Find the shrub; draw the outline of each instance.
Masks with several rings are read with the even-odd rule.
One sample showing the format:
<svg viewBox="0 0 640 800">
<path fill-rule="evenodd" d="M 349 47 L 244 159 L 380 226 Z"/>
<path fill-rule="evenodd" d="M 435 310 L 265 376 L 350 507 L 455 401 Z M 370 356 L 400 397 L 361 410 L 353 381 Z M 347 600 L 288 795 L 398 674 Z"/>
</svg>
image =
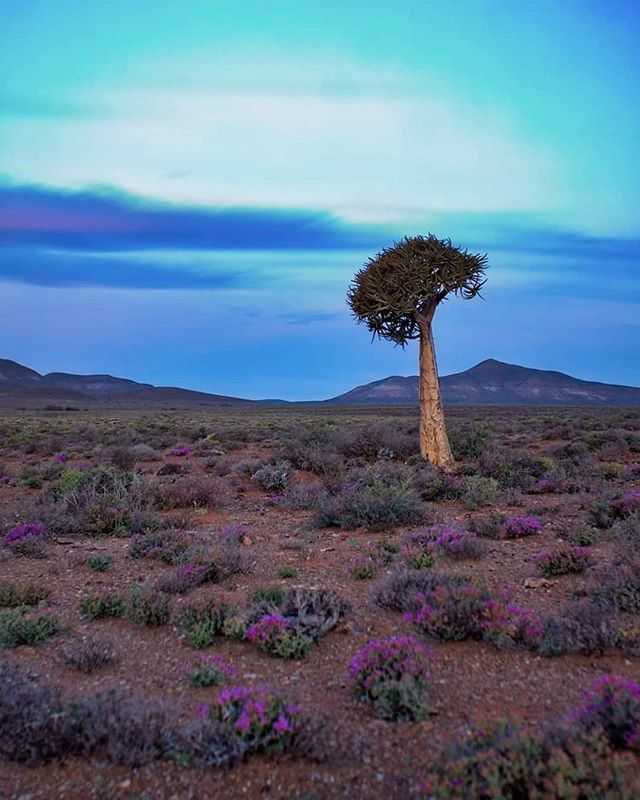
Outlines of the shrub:
<svg viewBox="0 0 640 800">
<path fill-rule="evenodd" d="M 587 548 L 561 543 L 540 553 L 536 557 L 536 565 L 538 570 L 543 576 L 548 577 L 573 573 L 581 573 L 593 565 L 593 559 Z"/>
<path fill-rule="evenodd" d="M 380 531 L 404 525 L 417 524 L 424 520 L 425 514 L 424 506 L 409 484 L 387 485 L 375 480 L 369 485 L 360 485 L 353 483 L 348 483 L 343 486 L 338 494 L 323 501 L 317 507 L 313 523 L 316 527 L 339 527 L 345 529 L 364 527 L 372 531 Z"/>
<path fill-rule="evenodd" d="M 504 723 L 485 732 L 479 732 L 469 740 L 450 747 L 441 759 L 431 767 L 420 796 L 424 800 L 465 800 L 469 798 L 511 800 L 524 800 L 538 798 L 572 798 L 579 800 L 632 800 L 640 788 L 632 760 L 612 754 L 604 738 L 593 734 L 577 734 L 573 728 L 554 727 L 541 734 L 528 733 L 517 727 Z"/>
<path fill-rule="evenodd" d="M 92 620 L 110 617 L 123 617 L 125 610 L 125 600 L 122 594 L 111 592 L 96 593 L 85 595 L 81 600 L 79 604 L 79 612 L 82 616 Z"/>
<path fill-rule="evenodd" d="M 158 503 L 163 508 L 221 508 L 225 506 L 228 500 L 228 489 L 226 483 L 219 478 L 208 476 L 190 476 L 179 478 L 174 482 L 160 488 L 158 494 Z"/>
<path fill-rule="evenodd" d="M 600 572 L 594 579 L 594 586 L 589 590 L 594 601 L 599 605 L 611 607 L 622 612 L 640 614 L 640 561 L 636 559 L 613 564 Z"/>
<path fill-rule="evenodd" d="M 424 635 L 438 639 L 458 641 L 468 639 L 482 639 L 484 634 L 484 622 L 487 604 L 492 600 L 491 594 L 482 586 L 469 583 L 442 585 L 436 586 L 429 594 L 419 594 L 414 598 L 415 610 L 406 612 L 403 619 L 410 623 L 416 630 Z"/>
<path fill-rule="evenodd" d="M 287 748 L 300 726 L 299 712 L 296 706 L 286 703 L 280 694 L 263 686 L 252 688 L 244 686 L 233 686 L 220 692 L 215 701 L 207 710 L 212 717 L 219 720 L 237 735 L 250 750 L 263 750 L 269 753 L 278 752 Z"/>
<path fill-rule="evenodd" d="M 187 560 L 188 552 L 193 545 L 193 538 L 181 531 L 170 530 L 165 532 L 142 535 L 134 537 L 129 548 L 129 556 L 133 558 L 154 558 L 173 565 L 183 563 Z"/>
<path fill-rule="evenodd" d="M 503 592 L 487 601 L 483 610 L 482 631 L 482 638 L 500 649 L 516 645 L 520 645 L 536 651 L 540 646 L 544 634 L 545 624 L 538 612 L 530 608 L 521 607 L 511 602 L 508 592 Z"/>
<path fill-rule="evenodd" d="M 487 427 L 483 425 L 475 426 L 468 430 L 462 430 L 456 427 L 451 428 L 448 432 L 454 459 L 459 460 L 473 460 L 479 458 L 484 451 L 490 432 Z"/>
<path fill-rule="evenodd" d="M 350 661 L 349 672 L 357 698 L 362 701 L 372 703 L 378 717 L 397 721 L 416 720 L 424 718 L 429 710 L 427 687 L 432 652 L 411 636 L 400 636 L 370 642 Z"/>
<path fill-rule="evenodd" d="M 128 619 L 138 625 L 157 626 L 167 624 L 171 614 L 168 599 L 163 593 L 143 584 L 132 588 L 126 603 L 125 615 Z"/>
<path fill-rule="evenodd" d="M 247 543 L 249 536 L 249 528 L 244 524 L 233 522 L 222 527 L 218 533 L 218 541 L 225 546 L 237 546 Z"/>
<path fill-rule="evenodd" d="M 506 519 L 503 528 L 503 535 L 508 539 L 524 537 L 538 534 L 542 531 L 543 527 L 541 522 L 534 518 L 523 516 L 511 516 Z"/>
<path fill-rule="evenodd" d="M 414 484 L 422 499 L 426 501 L 435 502 L 460 499 L 465 490 L 465 480 L 461 477 L 441 472 L 430 465 L 426 464 L 419 466 L 414 480 Z"/>
<path fill-rule="evenodd" d="M 294 621 L 300 633 L 307 635 L 316 642 L 323 637 L 341 621 L 348 612 L 348 606 L 334 591 L 326 589 L 299 587 L 293 587 L 288 590 L 280 607 L 280 613 L 285 617 Z"/>
<path fill-rule="evenodd" d="M 507 518 L 500 512 L 495 511 L 488 514 L 471 517 L 467 517 L 467 528 L 479 536 L 491 539 L 498 539 L 502 537 L 504 524 Z"/>
<path fill-rule="evenodd" d="M 577 723 L 586 730 L 595 729 L 604 733 L 611 746 L 617 749 L 630 749 L 640 751 L 640 684 L 616 675 L 604 675 L 596 681 L 591 691 L 587 693 L 586 703 L 576 714 Z"/>
<path fill-rule="evenodd" d="M 493 478 L 480 475 L 474 475 L 465 479 L 465 487 L 462 497 L 463 503 L 466 509 L 470 511 L 474 511 L 480 508 L 488 506 L 495 502 L 498 490 L 498 482 Z"/>
<path fill-rule="evenodd" d="M 371 555 L 362 555 L 352 559 L 349 565 L 349 573 L 351 577 L 360 580 L 365 580 L 373 578 L 377 575 L 379 568 L 379 562 Z"/>
<path fill-rule="evenodd" d="M 224 683 L 235 676 L 235 670 L 221 656 L 204 654 L 200 658 L 195 668 L 190 671 L 189 678 L 192 684 L 197 687 L 206 688 Z"/>
<path fill-rule="evenodd" d="M 453 587 L 463 585 L 467 582 L 463 578 L 440 573 L 411 570 L 397 570 L 390 575 L 374 589 L 373 594 L 375 601 L 379 606 L 391 610 L 406 612 L 415 610 L 417 595 L 428 596 L 436 589 L 440 587 Z"/>
<path fill-rule="evenodd" d="M 29 540 L 34 539 L 40 539 L 46 535 L 46 531 L 44 525 L 37 523 L 24 523 L 10 529 L 5 535 L 3 541 L 3 546 L 12 548 L 14 551 Z"/>
<path fill-rule="evenodd" d="M 112 642 L 89 637 L 81 641 L 68 646 L 62 653 L 62 661 L 67 667 L 83 673 L 90 674 L 115 662 L 116 658 Z"/>
<path fill-rule="evenodd" d="M 442 527 L 439 531 L 437 530 L 430 549 L 435 555 L 443 555 L 455 560 L 474 559 L 479 559 L 486 553 L 486 545 L 478 539 L 475 533 L 450 527 Z"/>
<path fill-rule="evenodd" d="M 313 641 L 308 635 L 298 629 L 294 621 L 277 614 L 272 615 L 266 615 L 248 628 L 246 634 L 246 639 L 257 643 L 259 649 L 270 655 L 282 658 L 295 660 L 303 658 L 310 652 Z"/>
<path fill-rule="evenodd" d="M 595 544 L 598 540 L 598 532 L 595 528 L 589 527 L 582 527 L 584 528 L 579 528 L 571 533 L 570 540 L 572 544 L 583 547 L 589 547 Z"/>
<path fill-rule="evenodd" d="M 18 586 L 13 583 L 8 582 L 0 584 L 0 607 L 8 607 L 13 608 L 23 606 L 33 606 L 38 605 L 47 600 L 50 594 L 49 590 L 43 587 L 34 585 Z"/>
<path fill-rule="evenodd" d="M 609 504 L 609 508 L 610 514 L 613 519 L 623 519 L 636 513 L 640 513 L 640 490 L 628 493 L 617 499 L 612 500 Z"/>
<path fill-rule="evenodd" d="M 86 563 L 87 567 L 92 570 L 99 573 L 103 573 L 109 570 L 115 560 L 111 555 L 95 553 L 97 554 L 92 554 L 87 558 Z"/>
<path fill-rule="evenodd" d="M 60 623 L 56 617 L 45 613 L 26 613 L 21 609 L 17 608 L 6 611 L 0 611 L 0 647 L 13 648 L 23 644 L 30 645 L 38 644 L 56 633 L 60 628 Z"/>
<path fill-rule="evenodd" d="M 252 476 L 252 481 L 265 491 L 272 492 L 281 492 L 285 490 L 292 476 L 293 472 L 290 462 L 284 460 L 274 463 L 266 464 L 255 471 Z"/>
<path fill-rule="evenodd" d="M 37 764 L 79 756 L 96 757 L 105 762 L 137 767 L 154 759 L 164 758 L 211 767 L 228 767 L 244 753 L 245 748 L 239 738 L 220 723 L 203 719 L 185 726 L 176 726 L 174 711 L 164 704 L 121 693 L 111 687 L 93 696 L 81 697 L 65 702 L 54 688 L 35 684 L 25 678 L 24 672 L 0 660 L 0 758 L 18 763 Z"/>
<path fill-rule="evenodd" d="M 226 604 L 218 603 L 214 598 L 204 603 L 188 605 L 179 616 L 177 622 L 177 627 L 185 636 L 190 645 L 197 649 L 204 649 L 211 646 L 216 636 L 223 633 L 226 620 L 231 614 L 231 608 Z"/>
<path fill-rule="evenodd" d="M 288 565 L 283 565 L 278 568 L 277 574 L 279 578 L 284 579 L 297 578 L 297 571 L 294 566 Z"/>
<path fill-rule="evenodd" d="M 285 591 L 279 587 L 274 587 L 257 591 L 257 592 L 252 595 L 251 600 L 252 604 L 261 604 L 266 603 L 278 608 L 282 603 L 285 596 Z"/>
<path fill-rule="evenodd" d="M 498 450 L 484 453 L 480 460 L 481 471 L 485 476 L 496 479 L 501 488 L 514 488 L 526 492 L 531 491 L 535 486 L 536 480 L 544 477 L 550 466 L 548 461 L 526 451 L 513 452 L 508 450 Z"/>
<path fill-rule="evenodd" d="M 578 653 L 586 655 L 601 655 L 620 644 L 620 634 L 616 621 L 612 617 L 609 610 L 598 606 L 586 599 L 581 599 L 570 603 L 559 614 L 548 617 L 544 623 L 544 630 L 538 649 L 541 654 L 547 656 L 556 656 L 571 653 Z"/>
</svg>

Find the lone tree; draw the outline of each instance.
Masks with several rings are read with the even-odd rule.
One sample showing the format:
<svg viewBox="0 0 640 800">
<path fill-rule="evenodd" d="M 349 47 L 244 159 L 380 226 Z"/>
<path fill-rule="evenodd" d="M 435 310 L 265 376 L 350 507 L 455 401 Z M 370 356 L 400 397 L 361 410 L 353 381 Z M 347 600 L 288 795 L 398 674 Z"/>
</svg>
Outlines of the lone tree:
<svg viewBox="0 0 640 800">
<path fill-rule="evenodd" d="M 420 339 L 420 375 L 419 379 L 420 413 L 420 448 L 423 458 L 447 470 L 454 462 L 446 431 L 437 371 L 431 324 L 437 306 L 451 293 L 468 300 L 478 295 L 485 282 L 486 255 L 473 254 L 452 245 L 450 238 L 442 240 L 430 234 L 426 236 L 407 237 L 377 254 L 355 275 L 348 292 L 348 303 L 359 323 L 363 321 L 374 336 L 383 337 L 402 347 L 411 339 Z"/>
</svg>

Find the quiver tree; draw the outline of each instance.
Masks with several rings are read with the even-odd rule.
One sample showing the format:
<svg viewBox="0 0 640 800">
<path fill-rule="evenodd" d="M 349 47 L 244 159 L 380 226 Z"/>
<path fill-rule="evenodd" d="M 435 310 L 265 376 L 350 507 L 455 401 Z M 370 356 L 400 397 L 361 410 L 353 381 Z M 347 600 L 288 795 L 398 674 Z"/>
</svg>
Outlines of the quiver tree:
<svg viewBox="0 0 640 800">
<path fill-rule="evenodd" d="M 485 282 L 486 255 L 473 254 L 452 245 L 450 238 L 441 240 L 430 234 L 426 236 L 407 237 L 376 255 L 355 275 L 348 292 L 348 303 L 358 321 L 364 323 L 374 336 L 383 337 L 402 347 L 410 340 L 420 339 L 419 403 L 420 407 L 420 447 L 422 456 L 436 466 L 448 469 L 454 464 L 445 426 L 432 333 L 432 322 L 437 306 L 451 293 L 468 300 L 478 295 Z"/>
</svg>

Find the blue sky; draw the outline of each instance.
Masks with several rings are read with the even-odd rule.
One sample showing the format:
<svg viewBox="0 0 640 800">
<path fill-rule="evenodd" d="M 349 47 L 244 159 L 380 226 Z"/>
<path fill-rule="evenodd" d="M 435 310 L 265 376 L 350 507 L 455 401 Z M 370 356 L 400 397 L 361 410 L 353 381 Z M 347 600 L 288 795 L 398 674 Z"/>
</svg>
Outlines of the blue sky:
<svg viewBox="0 0 640 800">
<path fill-rule="evenodd" d="M 430 231 L 490 256 L 484 300 L 446 302 L 437 314 L 435 329 L 441 373 L 458 371 L 488 357 L 619 383 L 640 384 L 640 104 L 640 8 L 636 2 L 459 0 L 236 2 L 201 0 L 0 0 L 0 354 L 43 371 L 102 372 L 244 397 L 325 398 L 384 375 L 416 373 L 416 352 L 375 341 L 351 319 L 344 300 L 348 282 L 367 257 L 403 235 Z"/>
</svg>

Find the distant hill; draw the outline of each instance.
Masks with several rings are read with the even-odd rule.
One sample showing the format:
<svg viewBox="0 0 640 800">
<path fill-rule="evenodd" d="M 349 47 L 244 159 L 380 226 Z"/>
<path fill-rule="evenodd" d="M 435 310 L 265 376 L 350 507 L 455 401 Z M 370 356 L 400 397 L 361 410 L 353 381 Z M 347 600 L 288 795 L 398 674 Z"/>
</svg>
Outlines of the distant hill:
<svg viewBox="0 0 640 800">
<path fill-rule="evenodd" d="M 108 375 L 79 375 L 57 372 L 43 375 L 14 361 L 0 358 L 0 406 L 40 406 L 47 404 L 138 406 L 248 406 L 287 403 L 281 400 L 251 400 L 172 387 L 160 387 Z M 565 406 L 574 405 L 629 406 L 640 405 L 640 388 L 583 381 L 559 372 L 532 369 L 489 359 L 463 372 L 442 377 L 440 381 L 444 402 L 450 404 L 547 405 Z M 418 404 L 418 376 L 392 376 L 359 387 L 329 400 L 311 402 L 307 405 L 375 405 Z"/>
<path fill-rule="evenodd" d="M 94 403 L 98 402 L 120 405 L 203 405 L 220 406 L 253 404 L 257 401 L 182 389 L 177 387 L 160 387 L 108 375 L 78 375 L 58 372 L 42 375 L 31 369 L 7 359 L 0 359 L 0 404 L 8 405 L 57 403 Z"/>
<path fill-rule="evenodd" d="M 440 382 L 443 399 L 446 404 L 560 405 L 607 405 L 622 406 L 640 405 L 640 388 L 614 385 L 580 380 L 559 372 L 534 369 L 505 363 L 492 359 L 488 359 L 463 372 L 441 377 Z M 337 405 L 368 404 L 414 404 L 418 402 L 418 376 L 392 376 L 356 388 L 324 402 Z"/>
</svg>

